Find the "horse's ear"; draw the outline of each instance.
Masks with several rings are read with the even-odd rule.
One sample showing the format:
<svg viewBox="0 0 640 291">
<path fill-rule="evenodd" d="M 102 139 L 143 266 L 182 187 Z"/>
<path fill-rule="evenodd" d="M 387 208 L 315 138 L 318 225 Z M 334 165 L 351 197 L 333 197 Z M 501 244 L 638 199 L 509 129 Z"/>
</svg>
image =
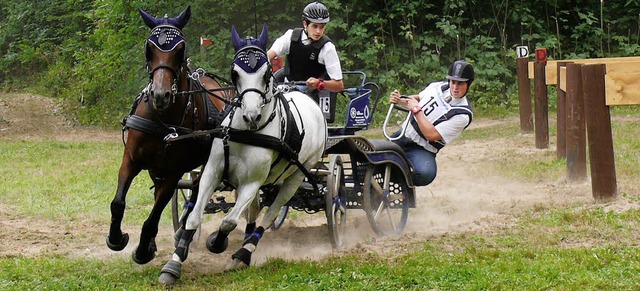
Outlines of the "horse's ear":
<svg viewBox="0 0 640 291">
<path fill-rule="evenodd" d="M 138 10 L 144 22 L 148 27 L 152 29 L 156 27 L 159 23 L 160 25 L 160 20 L 157 19 L 148 13 L 139 8 L 138 9 Z"/>
<path fill-rule="evenodd" d="M 266 23 L 264 23 L 263 26 L 261 33 L 258 39 L 258 46 L 266 50 L 266 48 L 268 40 L 268 27 Z"/>
<path fill-rule="evenodd" d="M 235 50 L 236 52 L 246 44 L 246 42 L 242 40 L 238 34 L 236 28 L 235 30 L 235 26 L 232 26 L 231 31 L 232 43 Z"/>
<path fill-rule="evenodd" d="M 188 7 L 175 18 L 175 23 L 173 23 L 173 25 L 180 29 L 183 29 L 186 25 L 190 18 L 191 14 L 191 6 L 189 5 Z"/>
</svg>

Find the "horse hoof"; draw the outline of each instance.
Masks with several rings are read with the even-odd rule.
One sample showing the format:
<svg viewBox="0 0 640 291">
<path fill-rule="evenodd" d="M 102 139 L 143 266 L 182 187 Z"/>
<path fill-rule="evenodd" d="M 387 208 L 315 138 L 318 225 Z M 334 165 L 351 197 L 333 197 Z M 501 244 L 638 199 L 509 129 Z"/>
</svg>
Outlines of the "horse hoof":
<svg viewBox="0 0 640 291">
<path fill-rule="evenodd" d="M 119 242 L 114 244 L 110 240 L 110 238 L 109 235 L 106 239 L 106 243 L 109 248 L 114 251 L 121 251 L 127 246 L 129 239 L 129 237 L 127 233 L 123 233 L 121 238 Z"/>
<path fill-rule="evenodd" d="M 159 283 L 165 285 L 170 286 L 175 284 L 177 280 L 178 279 L 171 274 L 167 273 L 161 273 L 159 279 L 158 278 Z"/>
<path fill-rule="evenodd" d="M 144 265 L 144 264 L 148 263 L 155 258 L 155 250 L 151 247 L 150 251 L 146 254 L 141 256 L 138 255 L 138 248 L 135 249 L 132 253 L 132 258 L 134 262 L 140 265 Z"/>
<path fill-rule="evenodd" d="M 173 260 L 169 260 L 161 270 L 161 274 L 159 278 L 159 282 L 162 284 L 167 285 L 174 285 L 181 275 L 181 263 Z"/>
<path fill-rule="evenodd" d="M 238 259 L 233 259 L 230 264 L 226 267 L 225 272 L 230 272 L 240 270 L 249 267 L 247 264 L 242 261 Z"/>
<path fill-rule="evenodd" d="M 218 254 L 223 252 L 227 249 L 229 240 L 228 241 L 228 237 L 225 237 L 224 242 L 223 240 L 222 245 L 217 245 L 215 244 L 218 233 L 218 231 L 214 231 L 208 238 L 206 242 L 206 246 L 209 251 L 213 253 L 218 253 Z"/>
</svg>

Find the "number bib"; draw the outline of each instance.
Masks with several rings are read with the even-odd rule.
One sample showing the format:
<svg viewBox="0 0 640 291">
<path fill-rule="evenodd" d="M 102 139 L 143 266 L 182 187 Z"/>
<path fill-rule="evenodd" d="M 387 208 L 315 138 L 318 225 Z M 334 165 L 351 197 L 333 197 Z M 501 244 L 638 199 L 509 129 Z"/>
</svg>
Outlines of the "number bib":
<svg viewBox="0 0 640 291">
<path fill-rule="evenodd" d="M 452 107 L 445 101 L 443 97 L 439 96 L 430 96 L 425 98 L 425 97 L 420 95 L 421 99 L 419 103 L 421 110 L 426 116 L 429 121 L 433 123 L 448 112 Z"/>
<path fill-rule="evenodd" d="M 434 126 L 438 126 L 441 122 L 451 119 L 454 115 L 463 114 L 469 115 L 469 122 L 465 127 L 471 122 L 472 114 L 471 109 L 464 105 L 458 106 L 452 106 L 446 101 L 444 97 L 447 93 L 438 94 L 441 87 L 440 84 L 422 91 L 419 95 L 420 99 L 419 104 L 421 111 Z M 430 141 L 425 138 L 420 131 L 420 130 L 414 115 L 406 121 L 412 124 L 403 124 L 406 128 L 405 136 L 412 140 L 417 144 L 432 152 L 436 153 L 446 144 L 444 140 L 452 140 L 459 134 L 459 132 L 453 136 L 450 128 L 446 127 L 439 130 L 443 130 L 441 133 L 443 140 L 434 141 Z M 444 136 L 448 134 L 450 136 Z"/>
</svg>

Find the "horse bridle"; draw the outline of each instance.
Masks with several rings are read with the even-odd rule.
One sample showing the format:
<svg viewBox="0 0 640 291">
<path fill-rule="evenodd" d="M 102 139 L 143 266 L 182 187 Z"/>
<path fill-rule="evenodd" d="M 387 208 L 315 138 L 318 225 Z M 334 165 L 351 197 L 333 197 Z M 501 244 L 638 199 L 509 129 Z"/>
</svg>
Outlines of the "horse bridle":
<svg viewBox="0 0 640 291">
<path fill-rule="evenodd" d="M 238 75 L 234 68 L 234 66 L 239 59 L 247 64 L 251 65 L 254 70 L 255 70 L 256 55 L 263 58 L 267 58 L 267 53 L 260 47 L 252 45 L 249 45 L 237 51 L 234 58 L 234 61 L 231 65 L 231 80 L 237 92 L 237 81 Z M 239 93 L 237 97 L 237 102 L 241 103 L 244 95 L 247 93 L 252 92 L 259 94 L 263 100 L 262 107 L 271 102 L 272 97 L 267 97 L 272 76 L 272 69 L 268 62 L 266 62 L 267 68 L 268 68 L 263 77 L 263 79 L 265 86 L 264 91 L 257 88 L 248 88 Z"/>
<path fill-rule="evenodd" d="M 183 36 L 182 31 L 176 27 L 171 25 L 159 25 L 152 30 L 151 35 L 146 42 L 146 50 L 145 54 L 146 60 L 146 68 L 149 74 L 149 80 L 151 84 L 155 72 L 159 70 L 167 70 L 173 75 L 173 83 L 171 89 L 173 98 L 178 94 L 178 86 L 181 74 L 184 70 L 184 64 L 189 61 L 186 57 L 186 44 L 184 47 L 183 57 L 179 66 L 179 72 L 170 66 L 162 64 L 152 68 L 150 68 L 150 51 L 149 44 L 153 44 L 158 49 L 163 52 L 170 52 L 177 48 L 179 43 L 185 43 Z M 169 50 L 161 48 L 162 45 L 169 44 L 175 40 L 177 40 Z M 157 36 L 157 42 L 152 40 L 152 36 Z"/>
<path fill-rule="evenodd" d="M 160 70 L 162 69 L 167 70 L 173 75 L 173 83 L 171 87 L 171 90 L 172 96 L 176 96 L 178 92 L 178 84 L 180 77 L 180 76 L 176 70 L 171 67 L 167 65 L 159 65 L 148 71 L 149 75 L 150 83 L 152 82 L 153 76 L 155 72 L 155 71 Z M 181 72 L 183 69 L 182 63 L 180 67 Z"/>
</svg>

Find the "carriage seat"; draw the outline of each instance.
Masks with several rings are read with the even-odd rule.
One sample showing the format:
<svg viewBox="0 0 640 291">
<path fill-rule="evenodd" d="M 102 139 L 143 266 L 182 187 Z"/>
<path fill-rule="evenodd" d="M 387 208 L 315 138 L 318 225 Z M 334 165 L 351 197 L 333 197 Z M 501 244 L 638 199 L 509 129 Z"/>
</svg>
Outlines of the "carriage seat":
<svg viewBox="0 0 640 291">
<path fill-rule="evenodd" d="M 391 151 L 396 153 L 404 159 L 404 160 L 412 170 L 413 166 L 410 161 L 406 156 L 406 155 L 404 151 L 400 146 L 393 142 L 387 140 L 373 139 L 372 139 L 368 141 L 371 144 L 372 148 L 371 152 L 378 152 Z"/>
<path fill-rule="evenodd" d="M 363 127 L 356 127 L 336 126 L 328 126 L 327 128 L 329 137 L 330 136 L 353 135 L 358 131 L 363 129 Z"/>
<path fill-rule="evenodd" d="M 387 140 L 373 139 L 369 140 L 369 141 L 373 147 L 373 151 L 383 151 L 387 150 L 394 151 L 400 154 L 401 154 L 404 158 L 405 154 L 403 150 L 400 146 L 393 142 Z"/>
</svg>

